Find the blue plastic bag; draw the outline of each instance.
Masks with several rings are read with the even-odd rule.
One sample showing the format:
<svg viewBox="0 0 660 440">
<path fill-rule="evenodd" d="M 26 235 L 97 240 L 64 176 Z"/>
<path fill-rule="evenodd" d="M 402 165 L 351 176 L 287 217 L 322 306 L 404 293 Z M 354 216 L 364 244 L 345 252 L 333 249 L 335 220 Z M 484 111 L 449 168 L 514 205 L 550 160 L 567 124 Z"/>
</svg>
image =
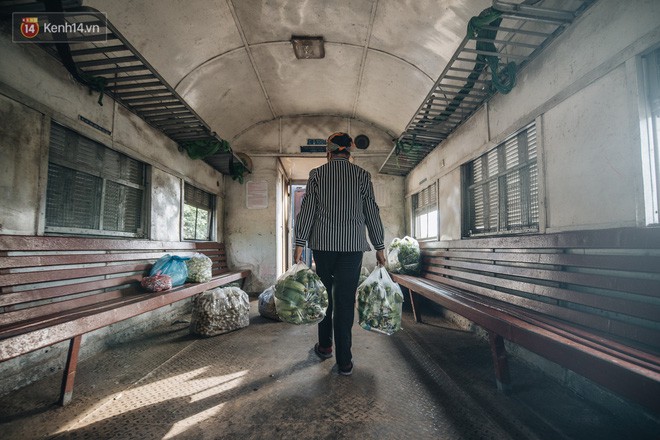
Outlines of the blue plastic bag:
<svg viewBox="0 0 660 440">
<path fill-rule="evenodd" d="M 189 258 L 167 254 L 160 258 L 159 258 L 153 266 L 150 272 L 150 277 L 158 274 L 171 276 L 172 280 L 172 287 L 178 286 L 185 283 L 188 275 L 188 270 L 185 262 Z"/>
</svg>

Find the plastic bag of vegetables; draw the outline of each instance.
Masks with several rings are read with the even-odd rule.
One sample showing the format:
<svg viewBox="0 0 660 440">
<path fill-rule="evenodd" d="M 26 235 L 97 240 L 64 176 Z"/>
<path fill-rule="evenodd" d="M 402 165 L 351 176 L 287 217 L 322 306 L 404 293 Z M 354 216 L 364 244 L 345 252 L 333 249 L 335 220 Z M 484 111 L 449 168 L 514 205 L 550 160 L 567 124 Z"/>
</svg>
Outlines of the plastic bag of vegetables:
<svg viewBox="0 0 660 440">
<path fill-rule="evenodd" d="M 208 290 L 195 297 L 193 301 L 193 307 L 190 328 L 190 333 L 205 336 L 213 336 L 229 332 L 249 325 L 249 311 L 250 307 L 248 294 L 237 287 L 225 287 Z"/>
<path fill-rule="evenodd" d="M 186 264 L 188 272 L 187 279 L 188 282 L 194 282 L 198 283 L 211 281 L 212 273 L 212 260 L 207 256 L 200 253 L 195 253 L 190 259 L 186 260 Z"/>
<path fill-rule="evenodd" d="M 275 291 L 275 286 L 273 285 L 268 288 L 261 293 L 258 298 L 258 309 L 261 316 L 271 319 L 279 321 L 280 319 L 277 314 L 275 304 L 275 299 L 274 295 Z"/>
<path fill-rule="evenodd" d="M 157 273 L 156 275 L 152 276 L 143 277 L 141 281 L 141 286 L 145 289 L 152 292 L 158 292 L 168 290 L 172 288 L 172 280 L 170 276 Z"/>
<path fill-rule="evenodd" d="M 364 282 L 364 281 L 369 275 L 370 274 L 368 269 L 364 266 L 363 267 L 362 265 L 361 270 L 359 277 L 358 286 Z"/>
<path fill-rule="evenodd" d="M 387 269 L 393 273 L 416 275 L 420 274 L 420 248 L 416 239 L 406 236 L 402 239 L 396 238 L 390 243 L 387 259 Z"/>
<path fill-rule="evenodd" d="M 357 295 L 358 321 L 361 327 L 367 330 L 374 331 L 390 335 L 401 329 L 401 317 L 402 311 L 403 295 L 398 284 L 394 283 L 385 268 L 381 266 L 377 266 L 369 276 L 362 284 L 358 286 Z"/>
<path fill-rule="evenodd" d="M 183 285 L 186 281 L 188 274 L 188 270 L 185 262 L 188 258 L 166 254 L 158 259 L 150 270 L 149 276 L 154 276 L 158 274 L 167 275 L 171 277 L 172 281 L 172 287 Z"/>
<path fill-rule="evenodd" d="M 314 324 L 319 322 L 324 318 L 328 303 L 327 290 L 317 275 L 303 263 L 297 263 L 278 279 L 275 286 L 275 305 L 277 314 L 282 321 L 293 324 Z"/>
</svg>

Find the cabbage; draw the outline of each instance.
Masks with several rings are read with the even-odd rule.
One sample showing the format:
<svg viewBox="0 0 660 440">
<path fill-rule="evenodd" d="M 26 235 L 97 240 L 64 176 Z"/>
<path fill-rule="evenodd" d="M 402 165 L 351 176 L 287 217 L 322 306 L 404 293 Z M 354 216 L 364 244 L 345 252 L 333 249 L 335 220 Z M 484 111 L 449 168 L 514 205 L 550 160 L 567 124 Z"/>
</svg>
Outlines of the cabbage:
<svg viewBox="0 0 660 440">
<path fill-rule="evenodd" d="M 414 238 L 406 236 L 402 239 L 396 238 L 390 243 L 387 259 L 387 269 L 393 273 L 416 275 L 420 274 L 420 263 L 421 258 L 419 244 Z"/>
</svg>

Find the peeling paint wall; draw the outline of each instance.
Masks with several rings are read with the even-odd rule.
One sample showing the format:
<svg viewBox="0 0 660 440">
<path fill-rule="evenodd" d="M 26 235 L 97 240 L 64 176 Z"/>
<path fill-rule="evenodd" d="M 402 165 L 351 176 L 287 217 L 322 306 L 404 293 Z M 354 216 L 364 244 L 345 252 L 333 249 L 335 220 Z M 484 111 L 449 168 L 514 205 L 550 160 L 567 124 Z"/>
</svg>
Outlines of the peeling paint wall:
<svg viewBox="0 0 660 440">
<path fill-rule="evenodd" d="M 164 241 L 177 241 L 180 239 L 181 221 L 181 183 L 179 179 L 158 169 L 153 168 L 151 175 L 151 183 L 152 187 L 151 194 L 151 238 L 155 240 Z"/>
<path fill-rule="evenodd" d="M 0 214 L 0 234 L 34 234 L 37 229 L 37 214 L 34 207 L 39 206 L 39 193 L 38 188 L 41 158 L 41 142 L 43 126 L 43 118 L 41 114 L 1 95 L 0 96 L 0 192 L 2 199 Z"/>
<path fill-rule="evenodd" d="M 660 30 L 657 19 L 660 15 L 660 2 L 637 1 L 630 3 L 601 0 L 590 9 L 535 60 L 519 74 L 516 86 L 509 95 L 497 95 L 419 164 L 406 178 L 405 190 L 408 197 L 436 180 L 439 184 L 440 239 L 460 239 L 461 233 L 460 166 L 492 149 L 510 135 L 536 119 L 537 123 L 541 193 L 546 197 L 541 201 L 541 232 L 644 225 L 641 150 L 639 122 L 636 60 L 639 55 L 660 43 Z"/>
<path fill-rule="evenodd" d="M 226 184 L 227 202 L 224 213 L 225 225 L 225 232 L 227 236 L 227 254 L 232 260 L 231 265 L 238 267 L 246 267 L 252 270 L 253 274 L 246 287 L 249 292 L 260 292 L 274 282 L 276 272 L 277 250 L 276 223 L 276 161 L 272 158 L 254 157 L 253 162 L 253 173 L 246 176 L 244 184 L 228 179 Z M 249 209 L 247 203 L 247 182 L 267 183 L 267 208 Z"/>
</svg>

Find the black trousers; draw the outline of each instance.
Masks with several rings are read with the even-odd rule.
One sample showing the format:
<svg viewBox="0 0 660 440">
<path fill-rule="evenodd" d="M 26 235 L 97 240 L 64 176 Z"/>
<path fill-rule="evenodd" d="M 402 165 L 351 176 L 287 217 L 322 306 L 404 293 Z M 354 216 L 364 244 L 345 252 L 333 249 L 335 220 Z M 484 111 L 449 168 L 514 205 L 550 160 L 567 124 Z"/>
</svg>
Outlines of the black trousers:
<svg viewBox="0 0 660 440">
<path fill-rule="evenodd" d="M 351 348 L 352 344 L 352 327 L 354 323 L 356 291 L 358 284 L 361 267 L 363 252 L 338 252 L 313 250 L 313 254 L 316 265 L 316 271 L 328 291 L 329 303 L 325 318 L 318 325 L 319 345 L 324 348 L 332 347 L 334 333 L 336 363 L 344 367 L 352 362 Z"/>
</svg>

